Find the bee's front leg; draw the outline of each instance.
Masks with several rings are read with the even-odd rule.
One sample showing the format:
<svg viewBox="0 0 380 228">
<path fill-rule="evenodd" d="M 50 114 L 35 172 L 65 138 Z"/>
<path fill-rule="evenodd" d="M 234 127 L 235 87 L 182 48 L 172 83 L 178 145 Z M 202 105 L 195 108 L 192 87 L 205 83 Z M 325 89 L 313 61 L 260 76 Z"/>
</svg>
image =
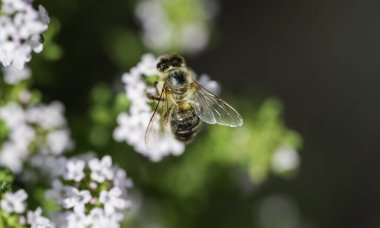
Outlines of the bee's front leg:
<svg viewBox="0 0 380 228">
<path fill-rule="evenodd" d="M 151 92 L 147 91 L 145 93 L 148 99 L 158 101 L 164 101 L 165 99 L 159 97 L 160 92 L 157 85 L 158 85 L 158 84 L 157 80 L 154 84 L 154 85 L 156 92 L 157 95 L 152 94 Z"/>
<path fill-rule="evenodd" d="M 145 93 L 147 98 L 151 100 L 159 101 L 164 99 L 159 99 L 161 98 L 157 96 L 152 94 L 147 91 Z"/>
</svg>

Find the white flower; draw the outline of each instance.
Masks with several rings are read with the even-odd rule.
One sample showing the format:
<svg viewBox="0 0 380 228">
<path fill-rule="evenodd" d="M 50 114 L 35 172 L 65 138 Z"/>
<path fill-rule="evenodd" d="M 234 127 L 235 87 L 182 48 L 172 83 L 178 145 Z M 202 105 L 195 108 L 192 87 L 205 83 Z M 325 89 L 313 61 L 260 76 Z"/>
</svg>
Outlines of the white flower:
<svg viewBox="0 0 380 228">
<path fill-rule="evenodd" d="M 69 197 L 71 193 L 71 188 L 67 186 L 63 185 L 61 181 L 57 179 L 55 179 L 52 183 L 52 189 L 47 190 L 46 193 L 47 198 L 55 200 L 60 202 L 64 199 Z"/>
<path fill-rule="evenodd" d="M 69 189 L 69 197 L 63 200 L 63 207 L 67 209 L 74 208 L 74 211 L 77 213 L 82 213 L 84 212 L 85 204 L 87 204 L 91 199 L 91 195 L 89 191 L 88 190 L 84 190 L 80 191 L 77 189 L 73 187 Z"/>
<path fill-rule="evenodd" d="M 121 222 L 124 216 L 121 214 L 116 212 L 111 215 L 106 215 L 103 209 L 98 207 L 92 209 L 90 213 L 87 217 L 87 226 L 89 226 L 92 228 L 105 228 L 103 227 L 112 228 L 118 228 L 120 227 L 119 222 Z"/>
<path fill-rule="evenodd" d="M 38 208 L 34 211 L 28 211 L 27 214 L 27 222 L 31 227 L 32 228 L 53 228 L 54 226 L 50 221 L 50 220 L 42 216 L 42 212 L 41 208 Z"/>
<path fill-rule="evenodd" d="M 4 76 L 4 80 L 7 84 L 14 85 L 20 82 L 21 81 L 28 79 L 31 77 L 31 71 L 29 68 L 25 67 L 23 69 L 19 69 L 13 66 L 8 66 L 10 67 L 5 67 L 3 68 Z"/>
<path fill-rule="evenodd" d="M 56 130 L 52 131 L 49 132 L 46 139 L 49 150 L 52 154 L 58 155 L 62 153 L 66 150 L 71 149 L 72 145 L 72 143 L 69 131 L 65 129 L 61 130 L 60 128 L 60 130 Z"/>
<path fill-rule="evenodd" d="M 52 156 L 52 155 L 39 154 L 37 155 L 32 157 L 30 162 L 32 166 L 39 169 L 43 173 L 47 175 L 47 177 L 54 178 L 63 174 L 66 168 L 67 160 L 67 159 L 61 156 L 59 157 Z"/>
<path fill-rule="evenodd" d="M 67 180 L 73 180 L 77 182 L 81 181 L 84 178 L 85 174 L 84 175 L 85 162 L 80 160 L 75 160 L 67 162 L 66 167 L 66 171 L 64 174 L 64 179 Z"/>
<path fill-rule="evenodd" d="M 15 213 L 20 214 L 25 212 L 26 206 L 25 200 L 27 199 L 27 193 L 23 190 L 18 190 L 17 192 L 13 193 L 9 192 L 5 193 L 5 196 L 3 200 L 1 200 L 0 205 L 1 203 L 1 208 L 5 211 L 9 213 Z"/>
<path fill-rule="evenodd" d="M 84 213 L 70 212 L 66 212 L 64 216 L 64 222 L 65 224 L 59 227 L 66 228 L 86 228 L 86 216 Z"/>
<path fill-rule="evenodd" d="M 106 214 L 110 214 L 114 213 L 116 209 L 124 209 L 126 208 L 128 204 L 125 200 L 121 198 L 122 196 L 122 192 L 119 188 L 115 187 L 116 188 L 113 188 L 109 191 L 104 191 L 104 190 L 100 192 L 99 202 L 103 203 L 104 204 L 105 212 Z"/>
<path fill-rule="evenodd" d="M 28 151 L 24 149 L 19 147 L 18 145 L 13 142 L 7 142 L 3 144 L 3 145 L 0 152 L 0 165 L 4 166 L 8 168 L 13 172 L 15 173 L 19 173 L 22 169 L 24 161 L 28 155 Z"/>
<path fill-rule="evenodd" d="M 114 182 L 114 186 L 119 188 L 120 189 L 128 189 L 132 187 L 133 185 L 133 183 L 131 179 L 127 178 L 126 172 L 124 170 L 117 167 L 115 167 L 113 168 L 114 176 L 113 180 Z"/>
<path fill-rule="evenodd" d="M 91 179 L 100 183 L 104 182 L 106 180 L 110 180 L 113 178 L 112 165 L 112 161 L 110 156 L 104 156 L 100 161 L 96 158 L 91 159 L 89 162 L 89 167 L 91 171 Z"/>
<path fill-rule="evenodd" d="M 274 154 L 272 158 L 272 166 L 274 170 L 275 171 L 281 173 L 297 169 L 300 163 L 300 159 L 298 153 L 293 149 L 286 147 L 280 147 Z"/>
<path fill-rule="evenodd" d="M 32 6 L 31 1 L 23 0 L 3 0 L 0 11 L 3 13 L 0 16 L 0 62 L 5 66 L 11 65 L 19 69 L 23 68 L 26 62 L 30 62 L 32 52 L 41 52 L 43 47 L 40 37 L 43 32 L 47 30 L 47 24 L 49 21 L 46 11 L 43 7 L 39 6 L 39 11 L 36 11 Z"/>
<path fill-rule="evenodd" d="M 0 119 L 4 121 L 7 125 L 8 128 L 13 128 L 21 124 L 24 124 L 25 122 L 25 114 L 21 106 L 16 103 L 12 102 L 11 102 L 7 104 L 7 105 L 0 108 Z"/>
<path fill-rule="evenodd" d="M 198 82 L 205 88 L 209 91 L 216 95 L 219 95 L 221 90 L 219 83 L 213 80 L 211 80 L 209 76 L 205 74 L 201 74 L 203 75 L 200 75 Z"/>
<path fill-rule="evenodd" d="M 21 124 L 11 130 L 10 137 L 9 137 L 11 141 L 15 142 L 15 144 L 19 147 L 24 150 L 27 150 L 30 143 L 35 139 L 36 135 L 35 130 L 31 127 L 28 125 L 24 124 Z"/>
</svg>

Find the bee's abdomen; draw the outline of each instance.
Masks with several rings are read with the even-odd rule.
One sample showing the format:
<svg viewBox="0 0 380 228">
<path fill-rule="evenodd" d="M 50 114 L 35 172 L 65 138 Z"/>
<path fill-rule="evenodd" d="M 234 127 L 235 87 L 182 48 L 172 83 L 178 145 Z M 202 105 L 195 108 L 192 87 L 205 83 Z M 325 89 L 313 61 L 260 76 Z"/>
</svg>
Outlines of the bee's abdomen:
<svg viewBox="0 0 380 228">
<path fill-rule="evenodd" d="M 191 142 L 191 140 L 195 137 L 198 132 L 201 122 L 199 118 L 196 114 L 194 110 L 195 109 L 190 108 L 185 110 L 180 110 L 176 115 L 176 116 L 171 119 L 171 125 L 173 133 L 178 140 L 186 143 Z"/>
</svg>

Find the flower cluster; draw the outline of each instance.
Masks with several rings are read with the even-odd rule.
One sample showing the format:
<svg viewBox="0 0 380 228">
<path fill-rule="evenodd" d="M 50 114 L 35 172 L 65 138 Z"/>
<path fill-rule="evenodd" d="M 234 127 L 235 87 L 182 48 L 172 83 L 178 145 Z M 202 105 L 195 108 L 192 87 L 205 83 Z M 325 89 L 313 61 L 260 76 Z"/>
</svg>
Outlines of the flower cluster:
<svg viewBox="0 0 380 228">
<path fill-rule="evenodd" d="M 15 173 L 19 173 L 22 169 L 24 163 L 28 158 L 37 153 L 46 154 L 58 155 L 71 148 L 72 144 L 69 132 L 66 126 L 66 121 L 63 115 L 64 109 L 63 104 L 56 102 L 46 105 L 42 104 L 27 106 L 12 101 L 0 107 L 0 127 L 5 134 L 5 138 L 0 150 L 0 165 L 7 167 Z M 27 93 L 25 96 L 28 97 Z"/>
<path fill-rule="evenodd" d="M 157 78 L 159 74 L 156 68 L 157 59 L 152 54 L 147 54 L 142 57 L 141 63 L 139 63 L 127 73 L 123 74 L 122 81 L 124 82 L 126 95 L 130 101 L 131 105 L 128 112 L 119 114 L 117 119 L 118 125 L 114 132 L 114 139 L 118 141 L 126 141 L 128 144 L 133 146 L 136 151 L 148 157 L 153 161 L 159 161 L 164 157 L 170 155 L 181 155 L 184 151 L 185 145 L 174 138 L 169 130 L 160 135 L 151 139 L 147 145 L 144 139 L 145 137 L 146 130 L 153 112 L 152 108 L 155 104 L 146 97 L 146 91 L 150 91 L 155 92 L 152 83 L 149 84 L 152 78 Z M 199 80 L 200 83 L 212 92 L 218 93 L 220 89 L 218 83 L 214 81 L 211 81 L 207 75 L 202 75 Z"/>
<path fill-rule="evenodd" d="M 41 34 L 48 29 L 49 18 L 45 9 L 41 5 L 37 12 L 33 7 L 30 0 L 2 0 L 2 3 L 0 13 L 0 62 L 5 66 L 12 65 L 19 69 L 23 68 L 25 63 L 30 61 L 32 52 L 36 52 L 37 53 L 42 51 L 43 47 L 41 40 Z"/>
<path fill-rule="evenodd" d="M 143 38 L 145 45 L 161 52 L 172 50 L 185 52 L 190 54 L 198 52 L 205 48 L 209 40 L 210 33 L 209 24 L 212 18 L 217 10 L 217 6 L 214 1 L 204 1 L 182 0 L 177 1 L 169 0 L 162 1 L 160 0 L 143 0 L 137 5 L 135 14 L 142 24 L 143 30 Z M 171 18 L 177 18 L 174 20 Z"/>
<path fill-rule="evenodd" d="M 4 218 L 1 223 L 7 227 L 20 227 L 43 228 L 53 228 L 54 226 L 48 219 L 42 216 L 42 212 L 41 208 L 38 208 L 34 211 L 26 211 L 27 207 L 26 202 L 25 202 L 28 196 L 24 190 L 19 190 L 15 193 L 11 192 L 7 192 L 1 197 L 0 195 L 0 215 Z"/>
<path fill-rule="evenodd" d="M 130 207 L 131 202 L 128 200 L 127 189 L 132 187 L 132 181 L 128 179 L 124 170 L 112 165 L 112 161 L 110 156 L 105 156 L 100 160 L 93 157 L 82 158 L 60 159 L 61 168 L 57 168 L 62 171 L 52 183 L 52 188 L 46 192 L 47 197 L 53 200 L 64 209 L 56 213 L 53 220 L 58 227 L 66 228 L 99 227 L 117 228 L 124 217 L 123 211 Z"/>
<path fill-rule="evenodd" d="M 22 68 L 24 69 L 19 69 L 13 66 L 3 67 L 4 78 L 5 79 L 3 79 L 5 83 L 11 85 L 15 85 L 21 82 L 21 81 L 29 79 L 31 76 L 31 70 L 27 67 Z"/>
</svg>

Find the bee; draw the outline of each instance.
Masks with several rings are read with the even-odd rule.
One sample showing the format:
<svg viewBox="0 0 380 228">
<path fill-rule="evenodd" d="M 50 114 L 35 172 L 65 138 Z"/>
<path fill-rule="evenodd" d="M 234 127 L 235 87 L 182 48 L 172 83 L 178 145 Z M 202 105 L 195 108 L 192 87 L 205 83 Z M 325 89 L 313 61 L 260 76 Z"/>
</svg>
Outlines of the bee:
<svg viewBox="0 0 380 228">
<path fill-rule="evenodd" d="M 232 107 L 224 101 L 200 85 L 196 80 L 196 75 L 186 64 L 184 58 L 176 54 L 166 55 L 160 57 L 156 66 L 161 75 L 158 81 L 154 82 L 157 94 L 146 93 L 149 99 L 158 101 L 156 107 L 148 125 L 145 136 L 145 142 L 148 144 L 150 136 L 162 132 L 164 128 L 169 126 L 169 128 L 177 140 L 187 143 L 191 142 L 198 132 L 202 122 L 210 124 L 218 124 L 233 127 L 243 126 L 243 120 L 240 114 Z"/>
</svg>

